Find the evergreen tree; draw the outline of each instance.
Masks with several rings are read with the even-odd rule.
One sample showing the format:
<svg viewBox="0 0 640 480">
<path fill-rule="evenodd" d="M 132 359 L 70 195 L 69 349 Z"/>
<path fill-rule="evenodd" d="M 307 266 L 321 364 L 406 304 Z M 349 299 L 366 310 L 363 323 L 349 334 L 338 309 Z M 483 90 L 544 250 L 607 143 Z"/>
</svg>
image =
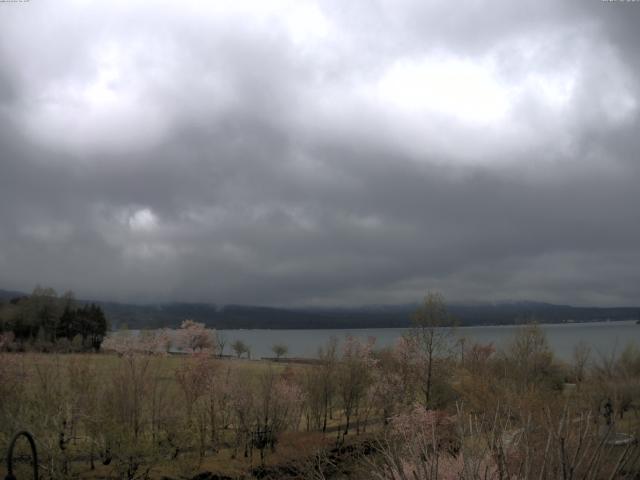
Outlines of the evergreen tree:
<svg viewBox="0 0 640 480">
<path fill-rule="evenodd" d="M 75 331 L 78 325 L 76 325 L 77 321 L 77 311 L 73 309 L 66 305 L 63 313 L 59 319 L 56 329 L 56 338 L 64 338 L 71 339 L 79 332 Z"/>
</svg>

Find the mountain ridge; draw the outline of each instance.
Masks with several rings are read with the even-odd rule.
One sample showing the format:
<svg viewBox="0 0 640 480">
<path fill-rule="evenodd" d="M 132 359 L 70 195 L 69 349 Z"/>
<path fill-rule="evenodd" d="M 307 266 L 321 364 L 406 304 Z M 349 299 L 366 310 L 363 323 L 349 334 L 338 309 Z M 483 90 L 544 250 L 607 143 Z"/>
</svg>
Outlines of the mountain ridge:
<svg viewBox="0 0 640 480">
<path fill-rule="evenodd" d="M 277 307 L 253 305 L 175 302 L 143 304 L 135 304 L 90 300 L 78 300 L 80 304 L 94 303 L 102 307 L 113 328 L 127 327 L 134 329 L 177 327 L 184 319 L 191 319 L 219 329 L 322 329 L 389 328 L 408 327 L 411 323 L 411 315 L 420 304 L 415 303 L 388 305 L 381 304 L 352 307 Z M 461 303 L 451 302 L 447 308 L 458 325 L 462 326 L 485 325 L 507 325 L 533 322 L 548 323 L 585 322 L 608 320 L 616 321 L 640 318 L 640 307 L 579 307 L 531 301 L 512 301 L 502 303 L 490 302 Z M 12 298 L 29 294 L 8 290 L 0 290 L 0 301 L 8 301 Z"/>
</svg>

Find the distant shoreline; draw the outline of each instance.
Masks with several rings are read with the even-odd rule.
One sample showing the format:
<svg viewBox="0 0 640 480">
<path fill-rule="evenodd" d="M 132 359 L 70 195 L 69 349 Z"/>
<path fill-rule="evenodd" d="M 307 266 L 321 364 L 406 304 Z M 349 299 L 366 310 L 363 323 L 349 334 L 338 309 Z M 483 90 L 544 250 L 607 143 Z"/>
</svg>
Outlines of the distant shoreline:
<svg viewBox="0 0 640 480">
<path fill-rule="evenodd" d="M 638 320 L 634 319 L 615 319 L 610 320 L 591 320 L 567 322 L 537 322 L 515 323 L 508 324 L 502 323 L 463 325 L 453 325 L 454 328 L 458 328 L 469 329 L 474 328 L 497 327 L 509 328 L 527 325 L 536 324 L 542 326 L 572 326 L 588 324 L 604 325 L 613 323 L 620 324 L 640 324 Z M 294 328 L 284 327 L 226 328 L 219 328 L 212 326 L 217 331 L 307 331 L 316 330 L 320 331 L 331 330 L 339 330 L 343 331 L 354 330 L 410 330 L 412 326 L 398 326 L 364 327 L 359 326 L 353 327 L 348 326 L 340 327 L 302 327 Z M 167 326 L 165 327 L 154 327 L 134 328 L 116 329 L 110 330 L 110 332 L 131 331 L 151 331 L 164 328 L 171 329 L 175 327 Z"/>
</svg>

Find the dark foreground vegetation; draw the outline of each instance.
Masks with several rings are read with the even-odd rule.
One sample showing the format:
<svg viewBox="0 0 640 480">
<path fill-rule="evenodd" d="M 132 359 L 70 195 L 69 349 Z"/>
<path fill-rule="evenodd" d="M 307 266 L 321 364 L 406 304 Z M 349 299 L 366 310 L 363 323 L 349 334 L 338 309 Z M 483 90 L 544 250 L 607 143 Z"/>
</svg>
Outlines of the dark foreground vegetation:
<svg viewBox="0 0 640 480">
<path fill-rule="evenodd" d="M 391 349 L 377 350 L 374 339 L 364 343 L 352 338 L 330 342 L 320 350 L 314 364 L 290 364 L 277 353 L 275 362 L 220 358 L 214 332 L 195 322 L 185 322 L 176 337 L 185 355 L 167 355 L 168 338 L 164 331 L 136 335 L 122 334 L 106 338 L 101 354 L 0 353 L 0 450 L 4 451 L 11 434 L 24 428 L 34 433 L 39 446 L 41 478 L 186 479 L 274 478 L 445 479 L 638 479 L 640 474 L 640 350 L 632 345 L 608 357 L 595 356 L 585 344 L 576 348 L 572 362 L 556 362 L 542 331 L 535 325 L 523 326 L 504 350 L 498 351 L 490 344 L 467 344 L 442 326 L 451 322 L 440 296 L 431 293 L 413 318 L 414 329 Z M 14 338 L 0 338 L 0 350 L 10 350 Z"/>
</svg>

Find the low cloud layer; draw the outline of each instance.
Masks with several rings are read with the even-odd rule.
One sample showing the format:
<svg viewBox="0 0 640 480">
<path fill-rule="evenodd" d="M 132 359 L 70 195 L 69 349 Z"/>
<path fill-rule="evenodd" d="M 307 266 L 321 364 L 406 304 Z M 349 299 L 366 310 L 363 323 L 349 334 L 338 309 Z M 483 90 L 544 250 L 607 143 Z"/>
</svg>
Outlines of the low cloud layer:
<svg viewBox="0 0 640 480">
<path fill-rule="evenodd" d="M 415 301 L 428 289 L 441 290 L 451 301 L 525 299 L 578 304 L 640 304 L 640 75 L 640 4 L 627 2 L 525 0 L 521 2 L 327 1 L 149 2 L 32 1 L 0 4 L 0 288 L 29 289 L 37 283 L 72 289 L 81 297 L 135 301 L 172 300 L 283 305 L 389 303 Z"/>
</svg>

